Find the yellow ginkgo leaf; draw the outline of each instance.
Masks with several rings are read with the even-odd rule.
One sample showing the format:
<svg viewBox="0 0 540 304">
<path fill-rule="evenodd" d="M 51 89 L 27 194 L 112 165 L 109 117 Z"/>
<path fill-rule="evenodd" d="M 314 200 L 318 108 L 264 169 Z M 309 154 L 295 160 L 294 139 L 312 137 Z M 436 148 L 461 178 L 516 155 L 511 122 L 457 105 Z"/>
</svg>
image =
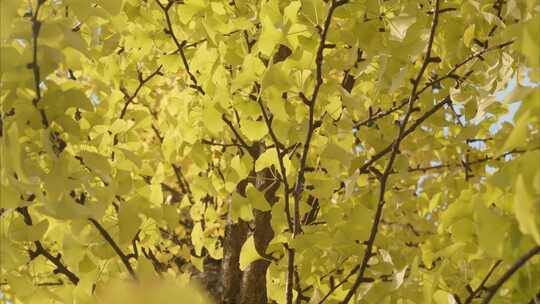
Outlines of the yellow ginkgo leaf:
<svg viewBox="0 0 540 304">
<path fill-rule="evenodd" d="M 244 271 L 247 267 L 248 265 L 257 260 L 262 259 L 263 259 L 259 254 L 256 249 L 253 236 L 250 236 L 245 242 L 242 247 L 240 254 L 239 261 L 239 266 L 240 270 Z"/>
<path fill-rule="evenodd" d="M 262 121 L 245 120 L 242 122 L 241 129 L 243 134 L 251 141 L 256 141 L 262 139 L 267 133 L 267 128 L 264 122 Z"/>
<path fill-rule="evenodd" d="M 396 40 L 401 41 L 404 39 L 410 26 L 416 22 L 416 17 L 412 16 L 398 16 L 389 20 L 389 25 L 390 29 L 391 37 Z"/>
<path fill-rule="evenodd" d="M 540 212 L 538 203 L 529 193 L 522 176 L 520 175 L 517 179 L 515 187 L 514 201 L 513 208 L 517 219 L 519 223 L 520 230 L 525 234 L 532 236 L 536 243 L 540 245 Z"/>
<path fill-rule="evenodd" d="M 526 145 L 527 141 L 527 136 L 529 120 L 529 113 L 525 112 L 519 117 L 511 133 L 508 137 L 501 151 L 509 151 L 515 148 L 520 147 Z"/>
<path fill-rule="evenodd" d="M 125 203 L 120 205 L 119 214 L 118 214 L 120 233 L 120 243 L 130 243 L 133 239 L 139 228 L 141 224 L 141 220 L 138 215 L 137 205 L 130 203 Z"/>
</svg>

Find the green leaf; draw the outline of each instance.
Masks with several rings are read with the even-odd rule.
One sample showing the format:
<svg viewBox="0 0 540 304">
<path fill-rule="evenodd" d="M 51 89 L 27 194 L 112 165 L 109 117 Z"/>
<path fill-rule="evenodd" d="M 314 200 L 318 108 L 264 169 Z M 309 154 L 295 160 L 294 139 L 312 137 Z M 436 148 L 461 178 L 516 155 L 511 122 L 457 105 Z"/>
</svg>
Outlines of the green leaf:
<svg viewBox="0 0 540 304">
<path fill-rule="evenodd" d="M 195 223 L 195 224 L 191 233 L 191 238 L 195 251 L 196 255 L 201 255 L 201 253 L 203 246 L 204 241 L 203 230 L 200 222 Z"/>
<path fill-rule="evenodd" d="M 257 43 L 259 51 L 266 56 L 271 56 L 275 47 L 281 40 L 283 36 L 283 30 L 281 27 L 277 27 L 276 24 L 279 24 L 281 17 L 277 8 L 278 7 L 273 7 L 278 1 L 271 1 L 262 6 L 261 11 L 261 19 L 262 31 Z"/>
<path fill-rule="evenodd" d="M 177 72 L 181 65 L 181 58 L 176 54 L 172 54 L 174 55 L 164 55 L 159 58 L 159 63 L 165 67 L 163 68 L 169 72 L 173 73 Z"/>
<path fill-rule="evenodd" d="M 243 271 L 253 262 L 260 259 L 263 259 L 259 254 L 256 249 L 253 236 L 250 236 L 245 242 L 242 246 L 239 259 L 239 268 Z"/>
<path fill-rule="evenodd" d="M 18 217 L 12 221 L 9 227 L 8 233 L 13 240 L 18 241 L 31 242 L 36 241 L 42 239 L 49 226 L 49 223 L 47 219 L 44 219 L 32 225 L 27 225 L 24 221 L 22 217 Z"/>
<path fill-rule="evenodd" d="M 11 187 L 10 187 L 2 185 L 0 187 L 0 204 L 1 208 L 9 209 L 18 207 L 21 202 L 20 195 L 16 190 Z"/>
<path fill-rule="evenodd" d="M 434 299 L 436 304 L 457 304 L 453 296 L 449 293 L 445 291 L 441 290 L 438 290 L 434 293 L 433 298 Z"/>
<path fill-rule="evenodd" d="M 255 162 L 255 171 L 258 172 L 264 169 L 273 165 L 276 165 L 276 169 L 278 165 L 277 152 L 275 148 L 271 148 L 269 149 L 268 149 L 259 156 Z"/>
<path fill-rule="evenodd" d="M 131 128 L 134 124 L 133 121 L 127 121 L 122 119 L 118 119 L 111 125 L 110 130 L 112 134 L 117 134 L 125 132 Z"/>
<path fill-rule="evenodd" d="M 399 289 L 400 287 L 403 283 L 404 282 L 406 273 L 409 267 L 407 264 L 403 269 L 399 271 L 394 274 L 394 289 Z"/>
<path fill-rule="evenodd" d="M 202 258 L 191 255 L 191 262 L 199 272 L 204 272 L 204 259 Z"/>
<path fill-rule="evenodd" d="M 257 209 L 261 211 L 267 211 L 271 210 L 271 207 L 264 196 L 264 193 L 256 189 L 253 185 L 249 184 L 246 190 L 247 197 L 253 208 Z"/>
<path fill-rule="evenodd" d="M 236 155 L 231 161 L 231 168 L 234 169 L 237 174 L 239 179 L 242 179 L 248 176 L 250 169 L 251 165 L 251 161 L 249 156 L 245 155 L 241 157 L 239 156 L 241 155 Z"/>
<path fill-rule="evenodd" d="M 97 268 L 96 267 L 96 266 L 87 254 L 85 254 L 83 259 L 80 261 L 79 266 L 79 270 L 84 273 L 87 273 L 92 271 Z"/>
<path fill-rule="evenodd" d="M 357 180 L 356 183 L 359 187 L 364 187 L 368 185 L 369 177 L 368 175 L 364 174 L 362 175 L 360 175 Z"/>
<path fill-rule="evenodd" d="M 224 129 L 225 125 L 225 124 L 222 119 L 222 114 L 214 107 L 216 106 L 209 105 L 211 106 L 207 106 L 203 113 L 203 122 L 206 127 L 210 133 L 216 136 Z"/>
<path fill-rule="evenodd" d="M 263 138 L 267 133 L 267 128 L 264 122 L 262 121 L 244 120 L 241 124 L 241 130 L 244 135 L 251 141 L 257 141 Z"/>
<path fill-rule="evenodd" d="M 471 43 L 474 37 L 475 33 L 475 25 L 474 23 L 470 25 L 469 25 L 465 31 L 463 35 L 463 41 L 465 45 L 466 46 L 470 48 L 471 47 Z"/>
<path fill-rule="evenodd" d="M 488 256 L 495 258 L 501 258 L 504 244 L 510 227 L 510 223 L 508 218 L 498 214 L 493 210 L 487 208 L 480 202 L 475 202 L 475 211 L 474 222 L 480 246 Z"/>
<path fill-rule="evenodd" d="M 111 171 L 111 166 L 107 157 L 104 156 L 95 152 L 85 151 L 81 151 L 79 154 L 80 157 L 82 157 L 84 164 L 97 173 L 103 177 L 105 177 L 109 175 Z"/>
<path fill-rule="evenodd" d="M 534 199 L 526 185 L 521 174 L 517 179 L 515 186 L 514 203 L 513 203 L 515 215 L 519 223 L 520 230 L 525 234 L 532 236 L 536 243 L 540 245 L 540 213 L 538 201 Z"/>
<path fill-rule="evenodd" d="M 139 229 L 142 222 L 138 215 L 138 210 L 136 205 L 131 203 L 125 203 L 120 205 L 118 216 L 118 221 L 120 232 L 120 243 L 124 244 L 131 243 L 136 234 Z"/>
<path fill-rule="evenodd" d="M 408 160 L 407 156 L 402 154 L 398 154 L 396 157 L 394 166 L 399 173 L 406 173 L 409 167 Z"/>
<path fill-rule="evenodd" d="M 11 27 L 13 26 L 13 22 L 17 15 L 17 10 L 20 5 L 19 1 L 2 1 L 0 4 L 0 39 L 2 40 L 6 39 L 11 32 Z"/>
<path fill-rule="evenodd" d="M 288 22 L 295 23 L 297 20 L 298 12 L 301 6 L 301 2 L 299 1 L 293 1 L 289 3 L 289 4 L 284 10 L 284 17 L 285 21 L 290 21 Z"/>
<path fill-rule="evenodd" d="M 409 28 L 410 27 L 416 22 L 416 17 L 414 16 L 398 16 L 393 18 L 388 21 L 390 29 L 390 33 L 392 38 L 398 41 L 403 41 L 406 35 Z"/>
<path fill-rule="evenodd" d="M 178 6 L 178 12 L 181 22 L 184 24 L 188 23 L 193 17 L 194 16 L 206 8 L 208 4 L 208 1 L 202 0 L 188 0 L 184 1 L 184 5 Z"/>
<path fill-rule="evenodd" d="M 525 146 L 527 142 L 528 133 L 529 117 L 529 112 L 525 112 L 520 115 L 511 133 L 508 137 L 501 151 L 509 151 L 515 148 Z"/>
<path fill-rule="evenodd" d="M 286 106 L 287 101 L 282 97 L 280 91 L 272 89 L 265 90 L 270 92 L 270 97 L 265 99 L 267 105 L 274 118 L 273 121 L 278 120 L 285 122 L 289 120 L 289 114 L 287 113 Z"/>
<path fill-rule="evenodd" d="M 118 15 L 122 9 L 124 0 L 97 0 L 97 3 L 102 7 L 110 14 L 114 16 Z"/>
<path fill-rule="evenodd" d="M 252 207 L 248 199 L 235 192 L 232 196 L 231 203 L 232 204 L 230 214 L 232 219 L 235 221 L 239 218 L 245 221 L 249 221 L 253 219 Z"/>
</svg>

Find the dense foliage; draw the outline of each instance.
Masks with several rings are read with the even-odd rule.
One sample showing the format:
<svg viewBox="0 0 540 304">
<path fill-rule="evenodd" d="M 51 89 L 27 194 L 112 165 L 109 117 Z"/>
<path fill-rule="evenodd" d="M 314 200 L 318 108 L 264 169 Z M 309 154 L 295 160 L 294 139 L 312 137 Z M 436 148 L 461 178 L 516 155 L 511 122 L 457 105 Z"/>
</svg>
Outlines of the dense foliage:
<svg viewBox="0 0 540 304">
<path fill-rule="evenodd" d="M 2 299 L 17 303 L 291 303 L 540 303 L 540 143 L 539 60 L 540 2 L 536 0 L 259 0 L 28 0 L 1 0 L 1 126 L 0 282 Z M 196 295 L 198 284 L 205 295 Z"/>
</svg>

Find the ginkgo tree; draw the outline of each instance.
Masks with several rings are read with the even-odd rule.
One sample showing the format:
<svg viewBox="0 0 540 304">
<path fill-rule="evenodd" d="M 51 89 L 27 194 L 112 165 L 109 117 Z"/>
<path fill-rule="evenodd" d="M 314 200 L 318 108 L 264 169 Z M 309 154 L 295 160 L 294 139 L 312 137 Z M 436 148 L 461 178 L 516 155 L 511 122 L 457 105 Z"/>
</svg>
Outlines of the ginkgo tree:
<svg viewBox="0 0 540 304">
<path fill-rule="evenodd" d="M 234 0 L 1 0 L 0 89 L 1 110 L 0 299 L 7 303 L 394 303 L 405 304 L 540 303 L 540 53 L 540 2 L 536 0 L 274 0 L 256 1 Z"/>
</svg>

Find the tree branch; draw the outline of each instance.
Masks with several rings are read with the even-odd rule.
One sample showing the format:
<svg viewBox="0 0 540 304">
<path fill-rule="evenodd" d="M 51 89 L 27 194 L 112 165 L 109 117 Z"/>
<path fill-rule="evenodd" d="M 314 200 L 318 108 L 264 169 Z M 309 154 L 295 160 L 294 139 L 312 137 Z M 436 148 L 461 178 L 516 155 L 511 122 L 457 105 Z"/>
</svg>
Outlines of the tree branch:
<svg viewBox="0 0 540 304">
<path fill-rule="evenodd" d="M 486 304 L 490 303 L 492 299 L 495 295 L 500 287 L 518 270 L 530 259 L 534 256 L 540 253 L 540 246 L 536 246 L 530 250 L 516 261 L 495 283 L 495 284 L 488 288 L 487 294 L 481 304 Z"/>
<path fill-rule="evenodd" d="M 458 64 L 454 65 L 452 69 L 445 74 L 445 75 L 435 79 L 427 83 L 420 89 L 416 95 L 419 96 L 429 88 L 439 83 L 444 80 L 449 78 L 456 79 L 462 79 L 454 73 L 460 68 L 472 60 L 480 57 L 486 53 L 496 50 L 501 49 L 513 43 L 513 41 L 509 41 L 489 48 L 484 49 L 473 54 L 466 58 Z M 368 126 L 377 120 L 387 116 L 405 107 L 408 103 L 408 99 L 403 99 L 399 105 L 394 106 L 387 110 L 383 112 L 378 112 L 372 116 L 368 117 L 368 118 L 354 124 L 354 127 L 357 128 L 368 125 Z M 458 118 L 458 122 L 461 123 L 459 120 Z"/>
<path fill-rule="evenodd" d="M 299 209 L 300 201 L 304 186 L 307 157 L 310 147 L 311 140 L 316 129 L 314 116 L 315 106 L 320 89 L 323 82 L 322 72 L 324 57 L 323 53 L 326 45 L 327 34 L 331 24 L 332 16 L 336 8 L 345 4 L 349 1 L 347 0 L 341 0 L 339 1 L 333 0 L 328 11 L 327 16 L 325 20 L 323 29 L 320 33 L 320 40 L 316 55 L 315 64 L 316 62 L 316 83 L 313 89 L 311 96 L 307 101 L 309 109 L 309 115 L 308 128 L 300 162 L 299 170 L 294 192 L 294 225 L 293 236 L 301 232 Z"/>
<path fill-rule="evenodd" d="M 327 292 L 321 299 L 318 303 L 318 304 L 322 304 L 332 293 L 349 280 L 349 278 L 353 276 L 360 268 L 360 264 L 358 264 L 351 270 L 347 276 Z"/>
<path fill-rule="evenodd" d="M 287 179 L 286 169 L 283 160 L 285 154 L 281 149 L 282 145 L 278 139 L 272 127 L 272 123 L 259 95 L 257 101 L 261 110 L 263 118 L 267 127 L 269 133 L 274 143 L 279 164 L 281 176 L 281 180 L 284 186 L 285 213 L 287 218 L 288 227 L 290 231 L 294 231 L 294 228 L 290 212 L 290 204 L 289 200 L 290 186 Z"/>
<path fill-rule="evenodd" d="M 502 262 L 502 260 L 497 260 L 492 266 L 484 278 L 481 283 L 466 299 L 464 303 L 464 304 L 468 304 L 472 303 L 472 302 L 478 293 L 482 291 L 485 287 L 485 285 L 495 270 Z"/>
<path fill-rule="evenodd" d="M 293 233 L 293 238 L 296 230 L 296 212 L 295 215 L 295 221 L 291 220 L 289 194 L 290 193 L 289 186 L 290 188 L 287 178 L 286 169 L 284 165 L 283 158 L 285 155 L 281 149 L 282 145 L 273 130 L 271 121 L 268 115 L 260 97 L 256 99 L 259 105 L 266 125 L 269 133 L 274 143 L 279 164 L 281 173 L 281 180 L 284 186 L 284 207 L 289 230 Z M 292 304 L 293 298 L 293 274 L 295 273 L 294 258 L 294 250 L 285 244 L 285 248 L 287 251 L 287 260 L 288 258 L 287 271 L 286 296 L 287 304 Z"/>
<path fill-rule="evenodd" d="M 205 95 L 205 91 L 203 89 L 198 83 L 196 78 L 192 72 L 191 73 L 190 67 L 185 54 L 184 50 L 187 45 L 186 39 L 180 42 L 176 35 L 172 26 L 171 17 L 170 19 L 169 11 L 172 6 L 176 1 L 170 0 L 167 5 L 163 5 L 159 0 L 155 0 L 158 5 L 162 10 L 166 20 L 167 25 L 167 29 L 165 31 L 173 40 L 181 57 L 184 67 L 189 76 L 189 77 L 193 84 L 193 86 L 200 94 Z"/>
<path fill-rule="evenodd" d="M 382 112 L 379 111 L 373 115 L 362 121 L 355 123 L 354 128 L 359 128 L 363 126 L 370 125 L 375 121 L 391 114 L 405 107 L 408 103 L 408 99 L 403 99 L 400 103 L 399 105 L 394 106 L 387 110 Z"/>
<path fill-rule="evenodd" d="M 122 91 L 124 94 L 125 102 L 123 107 L 119 118 L 123 119 L 127 112 L 128 107 L 133 101 L 137 96 L 139 92 L 145 84 L 157 75 L 162 75 L 161 71 L 162 65 L 160 65 L 155 71 L 145 78 L 142 77 L 142 72 L 138 71 L 138 75 L 139 83 L 136 89 L 132 95 L 130 97 L 123 89 Z"/>
<path fill-rule="evenodd" d="M 427 111 L 420 117 L 416 120 L 414 122 L 410 127 L 405 130 L 402 136 L 404 138 L 413 132 L 427 119 L 440 109 L 446 104 L 451 102 L 450 96 L 446 96 L 443 100 L 434 105 L 431 109 Z M 368 169 L 373 163 L 381 158 L 388 153 L 392 151 L 393 143 L 391 143 L 379 152 L 373 156 L 372 156 L 370 160 L 363 164 L 359 169 L 360 173 L 368 173 L 369 171 Z"/>
<path fill-rule="evenodd" d="M 38 63 L 37 55 L 38 47 L 38 40 L 41 27 L 42 23 L 38 19 L 39 12 L 42 6 L 46 0 L 38 0 L 36 8 L 34 12 L 31 17 L 32 31 L 32 62 L 28 64 L 28 68 L 32 69 L 34 77 L 34 81 L 36 96 L 32 101 L 33 105 L 39 112 L 41 116 L 43 126 L 46 130 L 49 126 L 49 121 L 46 114 L 44 110 L 39 108 L 38 105 L 42 98 L 40 84 L 41 84 L 40 73 L 40 67 Z"/>
<path fill-rule="evenodd" d="M 497 156 L 491 156 L 487 155 L 478 159 L 470 161 L 467 164 L 468 166 L 480 164 L 489 161 L 498 161 L 510 155 L 517 154 L 521 154 L 526 152 L 540 149 L 540 146 L 536 147 L 525 150 L 514 149 L 510 151 L 501 154 Z M 463 165 L 460 163 L 452 163 L 448 164 L 443 164 L 431 166 L 423 167 L 413 167 L 408 169 L 408 172 L 416 172 L 421 171 L 425 173 L 427 171 L 444 169 L 456 167 L 457 168 Z M 396 171 L 392 173 L 397 173 Z"/>
<path fill-rule="evenodd" d="M 238 141 L 240 142 L 240 144 L 253 159 L 256 159 L 257 157 L 251 146 L 248 145 L 233 125 L 231 121 L 227 118 L 225 114 L 222 115 L 222 120 L 226 123 L 233 133 Z"/>
<path fill-rule="evenodd" d="M 33 73 L 34 83 L 34 88 L 36 96 L 32 99 L 32 103 L 41 116 L 41 123 L 44 129 L 48 129 L 50 125 L 50 121 L 46 114 L 45 110 L 38 105 L 42 99 L 40 67 L 38 61 L 38 43 L 39 35 L 42 24 L 42 22 L 38 20 L 39 13 L 42 6 L 47 0 L 38 0 L 35 10 L 31 16 L 32 34 L 32 61 L 27 66 L 27 68 L 31 69 Z M 66 145 L 65 141 L 60 137 L 58 132 L 49 130 L 49 139 L 52 145 L 53 151 L 57 156 L 65 149 Z"/>
<path fill-rule="evenodd" d="M 482 50 L 472 54 L 459 63 L 454 65 L 452 69 L 448 71 L 445 75 L 435 79 L 429 82 L 422 87 L 418 92 L 418 94 L 421 94 L 427 89 L 435 84 L 439 83 L 444 80 L 450 78 L 456 78 L 455 72 L 460 68 L 469 62 L 476 58 L 479 58 L 486 53 L 495 50 L 501 49 L 514 43 L 514 41 L 507 41 L 509 42 L 502 43 Z"/>
<path fill-rule="evenodd" d="M 190 186 L 182 172 L 182 171 L 181 167 L 174 164 L 171 164 L 172 167 L 176 177 L 178 185 L 179 185 L 183 193 L 187 195 L 189 200 L 191 204 L 195 203 L 192 192 Z"/>
<path fill-rule="evenodd" d="M 332 0 L 326 18 L 324 22 L 324 26 L 320 32 L 320 39 L 318 48 L 316 54 L 315 62 L 316 66 L 316 82 L 309 100 L 305 100 L 309 110 L 308 128 L 300 162 L 299 170 L 294 190 L 294 204 L 293 226 L 292 237 L 294 237 L 301 232 L 300 203 L 305 181 L 305 173 L 308 153 L 313 135 L 316 128 L 314 115 L 317 99 L 323 80 L 322 72 L 324 59 L 323 53 L 326 45 L 327 34 L 331 25 L 332 17 L 335 9 L 347 3 L 349 0 Z M 288 251 L 288 273 L 286 287 L 286 292 L 287 304 L 292 304 L 293 297 L 294 263 L 294 250 L 287 247 Z M 301 96 L 305 99 L 305 96 L 302 92 Z"/>
<path fill-rule="evenodd" d="M 118 245 L 113 239 L 111 236 L 98 221 L 92 218 L 88 218 L 88 219 L 96 228 L 102 236 L 113 249 L 115 252 L 119 257 L 133 279 L 138 280 L 137 276 L 134 271 L 129 261 L 129 257 L 123 253 L 119 246 Z"/>
<path fill-rule="evenodd" d="M 392 171 L 393 164 L 399 150 L 400 143 L 406 135 L 406 126 L 413 111 L 414 103 L 417 98 L 417 89 L 420 82 L 427 67 L 431 62 L 431 54 L 435 36 L 436 28 L 438 24 L 440 0 L 436 0 L 433 19 L 425 57 L 419 72 L 413 84 L 409 100 L 408 110 L 400 125 L 399 133 L 393 145 L 390 157 L 384 172 L 380 180 L 380 187 L 379 198 L 376 211 L 369 238 L 367 242 L 367 247 L 359 269 L 357 279 L 345 297 L 342 303 L 347 304 L 352 298 L 361 283 L 365 281 L 364 274 L 367 268 L 369 260 L 372 256 L 372 250 L 377 234 L 380 221 L 381 221 L 383 208 L 385 203 L 384 197 L 385 197 L 387 181 L 389 176 Z"/>
<path fill-rule="evenodd" d="M 31 261 L 40 255 L 44 257 L 56 266 L 56 269 L 52 272 L 55 274 L 62 274 L 66 276 L 74 285 L 77 285 L 80 280 L 79 277 L 69 270 L 67 266 L 62 263 L 61 258 L 61 254 L 59 253 L 54 257 L 42 244 L 39 240 L 34 242 L 36 249 L 33 251 L 29 249 L 30 257 Z M 19 207 L 15 209 L 23 216 L 23 219 L 26 225 L 31 226 L 33 225 L 32 219 L 28 211 L 28 207 Z"/>
<path fill-rule="evenodd" d="M 183 194 L 187 195 L 189 200 L 191 204 L 194 204 L 194 201 L 192 192 L 188 182 L 182 172 L 182 168 L 179 166 L 174 164 L 170 164 L 174 172 L 177 182 L 177 183 L 181 190 Z M 163 144 L 164 137 L 161 135 L 159 129 L 153 124 L 152 123 L 152 128 L 154 132 L 160 143 L 161 144 Z"/>
<path fill-rule="evenodd" d="M 143 78 L 142 72 L 138 70 L 138 80 L 139 82 L 137 87 L 131 96 L 129 94 L 124 88 L 120 88 L 120 89 L 124 95 L 125 102 L 121 111 L 119 118 L 122 119 L 124 118 L 127 112 L 128 107 L 133 101 L 137 96 L 139 92 L 145 84 L 157 75 L 162 75 L 161 71 L 162 65 L 160 65 L 155 71 L 145 78 Z M 118 134 L 114 134 L 113 139 L 113 146 L 116 146 L 118 143 Z M 112 159 L 114 160 L 115 156 L 114 150 L 111 154 Z"/>
</svg>

